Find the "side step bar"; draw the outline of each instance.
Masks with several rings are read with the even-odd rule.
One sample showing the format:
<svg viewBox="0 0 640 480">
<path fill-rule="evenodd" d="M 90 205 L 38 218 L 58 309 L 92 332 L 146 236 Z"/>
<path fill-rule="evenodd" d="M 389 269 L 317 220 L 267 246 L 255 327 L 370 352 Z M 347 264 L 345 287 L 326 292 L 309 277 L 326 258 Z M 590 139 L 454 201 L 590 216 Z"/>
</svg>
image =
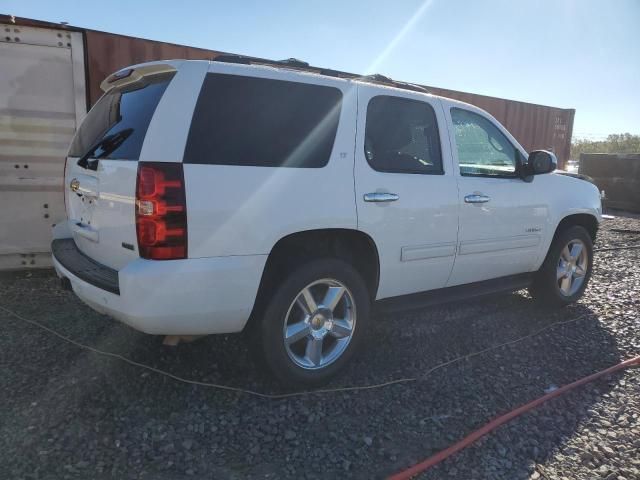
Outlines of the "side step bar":
<svg viewBox="0 0 640 480">
<path fill-rule="evenodd" d="M 435 290 L 389 298 L 376 301 L 373 306 L 373 312 L 379 314 L 415 310 L 446 303 L 470 300 L 485 296 L 516 291 L 530 286 L 533 279 L 533 273 L 525 273 L 457 286 L 443 288 Z"/>
</svg>

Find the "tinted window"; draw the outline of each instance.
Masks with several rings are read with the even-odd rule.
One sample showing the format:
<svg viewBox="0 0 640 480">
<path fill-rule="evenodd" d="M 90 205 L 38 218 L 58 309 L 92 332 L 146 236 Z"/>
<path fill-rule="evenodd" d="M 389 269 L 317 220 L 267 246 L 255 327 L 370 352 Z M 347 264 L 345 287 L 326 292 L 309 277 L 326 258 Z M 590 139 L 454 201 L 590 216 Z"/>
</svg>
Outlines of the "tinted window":
<svg viewBox="0 0 640 480">
<path fill-rule="evenodd" d="M 390 96 L 378 96 L 371 99 L 368 105 L 365 134 L 365 156 L 373 169 L 384 172 L 435 174 L 443 173 L 439 138 L 436 117 L 433 109 L 428 103 Z"/>
<path fill-rule="evenodd" d="M 342 95 L 340 90 L 332 87 L 232 75 L 208 74 L 204 82 L 193 117 L 184 158 L 185 163 L 214 164 L 222 165 L 304 167 L 316 168 L 325 166 L 329 160 L 336 134 L 340 112 Z"/>
<path fill-rule="evenodd" d="M 464 176 L 476 175 L 487 176 L 515 176 L 517 161 L 517 153 L 516 149 L 501 131 L 489 120 L 475 113 L 462 109 L 452 108 L 451 114 L 454 127 L 460 172 Z"/>
<path fill-rule="evenodd" d="M 76 157 L 84 156 L 89 150 L 97 146 L 90 158 L 99 158 L 133 160 L 138 159 L 149 124 L 157 106 L 173 75 L 152 76 L 135 84 L 111 90 L 100 98 L 82 123 L 73 140 L 69 155 Z"/>
</svg>

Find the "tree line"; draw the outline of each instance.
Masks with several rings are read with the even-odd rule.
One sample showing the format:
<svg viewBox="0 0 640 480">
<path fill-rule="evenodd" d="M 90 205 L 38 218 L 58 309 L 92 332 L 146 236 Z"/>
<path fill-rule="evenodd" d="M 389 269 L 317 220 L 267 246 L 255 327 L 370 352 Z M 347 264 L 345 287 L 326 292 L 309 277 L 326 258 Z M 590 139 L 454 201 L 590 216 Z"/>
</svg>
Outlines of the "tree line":
<svg viewBox="0 0 640 480">
<path fill-rule="evenodd" d="M 574 160 L 579 160 L 581 153 L 640 153 L 640 135 L 633 135 L 629 133 L 621 134 L 609 134 L 605 140 L 595 141 L 584 139 L 578 139 L 574 138 L 571 145 L 570 158 Z"/>
</svg>

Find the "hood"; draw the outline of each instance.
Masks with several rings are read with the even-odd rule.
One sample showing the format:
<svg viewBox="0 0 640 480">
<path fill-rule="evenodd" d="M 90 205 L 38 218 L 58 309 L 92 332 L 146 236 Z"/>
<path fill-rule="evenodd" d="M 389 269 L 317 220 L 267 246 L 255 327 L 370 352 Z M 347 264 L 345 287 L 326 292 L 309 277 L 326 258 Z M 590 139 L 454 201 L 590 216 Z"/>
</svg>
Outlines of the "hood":
<svg viewBox="0 0 640 480">
<path fill-rule="evenodd" d="M 575 178 L 589 182 L 595 185 L 595 182 L 593 178 L 589 176 L 583 174 L 565 171 L 563 170 L 555 170 L 554 173 L 560 175 L 567 176 Z"/>
</svg>

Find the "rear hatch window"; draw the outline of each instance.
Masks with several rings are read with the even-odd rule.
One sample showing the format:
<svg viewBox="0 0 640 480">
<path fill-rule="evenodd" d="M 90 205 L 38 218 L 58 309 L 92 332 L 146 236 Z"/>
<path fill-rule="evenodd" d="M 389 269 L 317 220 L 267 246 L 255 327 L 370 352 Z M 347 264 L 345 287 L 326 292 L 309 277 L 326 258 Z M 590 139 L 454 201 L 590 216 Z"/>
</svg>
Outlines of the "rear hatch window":
<svg viewBox="0 0 640 480">
<path fill-rule="evenodd" d="M 84 254 L 101 264 L 117 270 L 138 257 L 135 218 L 135 197 L 137 167 L 143 143 L 153 116 L 174 73 L 158 74 L 144 77 L 134 83 L 115 87 L 104 94 L 87 115 L 73 140 L 66 166 L 65 193 L 68 220 L 75 243 Z"/>
<path fill-rule="evenodd" d="M 96 159 L 138 160 L 142 146 L 150 121 L 161 98 L 170 81 L 173 74 L 163 74 L 149 77 L 140 82 L 120 88 L 115 88 L 104 94 L 91 110 L 76 133 L 69 152 L 69 157 L 80 157 L 85 156 Z"/>
</svg>

